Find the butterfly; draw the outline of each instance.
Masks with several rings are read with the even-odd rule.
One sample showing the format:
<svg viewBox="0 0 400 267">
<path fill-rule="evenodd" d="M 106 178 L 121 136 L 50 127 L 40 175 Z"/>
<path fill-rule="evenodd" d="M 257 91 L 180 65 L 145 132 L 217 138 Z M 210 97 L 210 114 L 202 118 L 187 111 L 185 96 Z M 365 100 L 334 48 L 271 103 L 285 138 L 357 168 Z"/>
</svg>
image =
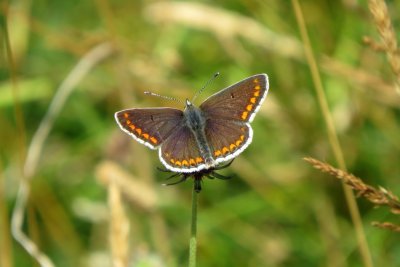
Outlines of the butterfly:
<svg viewBox="0 0 400 267">
<path fill-rule="evenodd" d="M 186 98 L 184 111 L 168 107 L 154 108 L 135 108 L 122 110 L 115 113 L 115 119 L 121 129 L 139 142 L 154 150 L 158 150 L 160 161 L 170 171 L 181 173 L 191 173 L 213 168 L 236 157 L 246 149 L 252 141 L 253 131 L 250 125 L 266 96 L 269 88 L 268 78 L 267 74 L 257 74 L 236 83 L 210 96 L 198 108 Z"/>
</svg>

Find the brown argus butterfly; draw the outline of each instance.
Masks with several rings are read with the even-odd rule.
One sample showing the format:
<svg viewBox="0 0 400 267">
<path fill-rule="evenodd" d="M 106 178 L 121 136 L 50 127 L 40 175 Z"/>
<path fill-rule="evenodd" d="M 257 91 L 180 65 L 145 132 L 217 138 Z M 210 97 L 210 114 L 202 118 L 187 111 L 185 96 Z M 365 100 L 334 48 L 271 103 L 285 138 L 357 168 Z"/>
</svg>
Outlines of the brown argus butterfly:
<svg viewBox="0 0 400 267">
<path fill-rule="evenodd" d="M 151 148 L 159 150 L 159 157 L 164 166 L 173 172 L 190 173 L 209 169 L 234 158 L 246 149 L 252 141 L 253 131 L 249 123 L 253 120 L 256 113 L 267 95 L 269 86 L 267 74 L 257 74 L 228 87 L 207 98 L 199 107 L 194 106 L 190 101 L 186 100 L 184 111 L 172 108 L 135 108 L 123 110 L 115 113 L 115 118 L 121 129 L 139 142 Z"/>
</svg>

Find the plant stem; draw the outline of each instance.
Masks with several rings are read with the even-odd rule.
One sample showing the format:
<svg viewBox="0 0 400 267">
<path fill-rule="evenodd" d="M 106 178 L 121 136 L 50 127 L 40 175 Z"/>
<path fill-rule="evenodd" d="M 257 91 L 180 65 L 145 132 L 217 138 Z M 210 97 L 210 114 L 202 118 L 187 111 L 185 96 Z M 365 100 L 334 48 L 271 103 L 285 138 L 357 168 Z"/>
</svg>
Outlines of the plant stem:
<svg viewBox="0 0 400 267">
<path fill-rule="evenodd" d="M 189 251 L 189 267 L 195 267 L 196 265 L 197 244 L 197 214 L 198 196 L 198 192 L 197 194 L 195 183 L 194 184 L 192 194 L 192 208 L 191 229 L 191 233 Z"/>
<path fill-rule="evenodd" d="M 344 157 L 335 126 L 327 101 L 318 67 L 312 48 L 302 10 L 298 0 L 292 0 L 292 3 L 299 28 L 301 37 L 304 45 L 306 59 L 309 65 L 312 78 L 317 97 L 326 125 L 329 142 L 334 156 L 340 169 L 346 171 L 346 166 Z M 359 209 L 353 192 L 351 188 L 342 183 L 346 201 L 349 209 L 351 218 L 355 228 L 355 231 L 361 256 L 365 267 L 373 267 L 372 257 L 366 238 Z"/>
</svg>

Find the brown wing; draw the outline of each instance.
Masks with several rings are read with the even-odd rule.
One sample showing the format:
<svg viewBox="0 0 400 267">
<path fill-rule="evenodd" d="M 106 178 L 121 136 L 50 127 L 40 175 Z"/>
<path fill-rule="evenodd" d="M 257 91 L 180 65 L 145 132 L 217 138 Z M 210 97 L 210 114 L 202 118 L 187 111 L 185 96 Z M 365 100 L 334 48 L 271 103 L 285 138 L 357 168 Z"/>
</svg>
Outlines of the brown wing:
<svg viewBox="0 0 400 267">
<path fill-rule="evenodd" d="M 170 108 L 137 108 L 133 109 L 127 109 L 115 113 L 115 119 L 122 130 L 139 142 L 153 149 L 157 149 L 172 133 L 175 129 L 183 124 L 183 113 L 181 110 Z"/>
<path fill-rule="evenodd" d="M 251 122 L 266 96 L 268 92 L 268 78 L 266 74 L 258 74 L 245 79 L 209 97 L 200 105 L 200 109 L 202 110 L 206 117 L 247 122 Z"/>
<path fill-rule="evenodd" d="M 177 172 L 193 172 L 201 170 L 206 168 L 205 161 L 201 154 L 199 149 L 194 135 L 190 129 L 186 126 L 183 126 L 176 129 L 164 142 L 161 147 L 159 151 L 159 156 L 162 163 L 170 170 Z"/>
<path fill-rule="evenodd" d="M 234 158 L 246 149 L 251 142 L 253 133 L 251 126 L 247 123 L 239 123 L 234 121 L 226 120 L 213 119 L 209 119 L 206 124 L 205 131 L 206 136 L 209 145 L 211 149 L 212 155 L 217 163 L 224 162 Z"/>
</svg>

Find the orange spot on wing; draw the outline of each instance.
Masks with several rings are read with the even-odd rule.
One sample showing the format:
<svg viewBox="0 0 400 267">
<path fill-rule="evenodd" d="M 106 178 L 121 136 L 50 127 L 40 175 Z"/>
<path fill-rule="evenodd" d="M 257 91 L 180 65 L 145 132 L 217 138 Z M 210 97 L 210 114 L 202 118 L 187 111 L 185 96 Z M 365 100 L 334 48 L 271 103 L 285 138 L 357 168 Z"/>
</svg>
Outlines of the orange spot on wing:
<svg viewBox="0 0 400 267">
<path fill-rule="evenodd" d="M 235 143 L 238 148 L 241 144 L 243 142 L 241 140 L 237 140 Z"/>
<path fill-rule="evenodd" d="M 241 118 L 244 120 L 247 118 L 248 114 L 247 110 L 246 112 L 245 110 L 242 114 Z"/>
<path fill-rule="evenodd" d="M 131 130 L 133 131 L 135 128 L 135 126 L 133 125 L 128 125 Z"/>
<path fill-rule="evenodd" d="M 229 149 L 227 147 L 223 147 L 222 149 L 222 153 L 225 154 L 229 152 Z"/>
<path fill-rule="evenodd" d="M 158 140 L 154 137 L 150 137 L 150 141 L 155 144 L 159 143 L 158 142 Z"/>
<path fill-rule="evenodd" d="M 257 78 L 252 81 L 257 84 L 259 83 L 259 82 L 258 78 Z"/>
<path fill-rule="evenodd" d="M 200 157 L 196 157 L 195 161 L 196 159 L 196 163 L 200 163 L 204 160 Z"/>
<path fill-rule="evenodd" d="M 249 111 L 251 111 L 253 107 L 253 106 L 254 105 L 250 104 L 246 106 L 246 109 Z"/>
<path fill-rule="evenodd" d="M 196 165 L 196 163 L 195 159 L 191 158 L 189 159 L 189 163 L 191 166 Z"/>
<path fill-rule="evenodd" d="M 182 163 L 181 162 L 177 160 L 176 162 L 175 160 L 175 165 L 180 166 L 182 166 Z"/>
<path fill-rule="evenodd" d="M 130 125 L 132 122 L 129 120 L 126 121 L 127 125 Z"/>
<path fill-rule="evenodd" d="M 127 113 L 123 113 L 124 118 L 128 118 L 129 116 L 129 114 Z"/>
<path fill-rule="evenodd" d="M 250 98 L 250 102 L 254 104 L 256 103 L 256 98 L 254 97 L 252 98 Z"/>
<path fill-rule="evenodd" d="M 254 94 L 255 97 L 257 97 L 261 94 L 260 93 L 259 91 L 255 91 Z"/>
<path fill-rule="evenodd" d="M 234 144 L 230 144 L 230 147 L 229 147 L 232 152 L 235 148 L 236 150 L 236 145 Z"/>
<path fill-rule="evenodd" d="M 142 130 L 140 128 L 137 128 L 136 131 L 140 137 L 140 134 L 141 136 Z"/>
<path fill-rule="evenodd" d="M 142 135 L 145 139 L 149 139 L 149 134 L 145 133 L 142 134 Z"/>
<path fill-rule="evenodd" d="M 182 166 L 189 166 L 189 162 L 187 160 L 183 160 L 182 162 Z"/>
<path fill-rule="evenodd" d="M 220 150 L 216 150 L 214 153 L 214 155 L 218 157 L 219 156 L 222 154 Z"/>
<path fill-rule="evenodd" d="M 258 85 L 253 88 L 256 90 L 260 90 L 262 88 Z"/>
<path fill-rule="evenodd" d="M 244 139 L 244 135 L 241 135 L 240 138 L 241 141 L 245 140 Z"/>
<path fill-rule="evenodd" d="M 170 161 L 173 165 L 175 162 L 175 160 L 174 159 L 170 159 Z"/>
</svg>

